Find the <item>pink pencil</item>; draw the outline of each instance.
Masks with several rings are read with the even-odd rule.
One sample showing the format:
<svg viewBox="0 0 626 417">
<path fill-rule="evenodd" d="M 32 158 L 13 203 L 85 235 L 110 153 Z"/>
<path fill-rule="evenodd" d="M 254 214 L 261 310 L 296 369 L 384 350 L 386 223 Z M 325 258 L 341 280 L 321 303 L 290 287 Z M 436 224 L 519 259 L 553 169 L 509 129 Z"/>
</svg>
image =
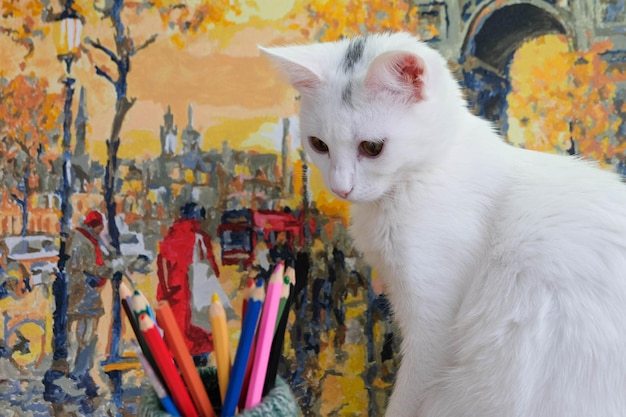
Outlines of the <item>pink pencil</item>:
<svg viewBox="0 0 626 417">
<path fill-rule="evenodd" d="M 269 280 L 266 296 L 258 332 L 252 370 L 249 383 L 245 405 L 246 409 L 252 408 L 261 402 L 264 385 L 274 331 L 280 300 L 283 282 L 284 265 L 281 261 L 276 267 Z"/>
</svg>

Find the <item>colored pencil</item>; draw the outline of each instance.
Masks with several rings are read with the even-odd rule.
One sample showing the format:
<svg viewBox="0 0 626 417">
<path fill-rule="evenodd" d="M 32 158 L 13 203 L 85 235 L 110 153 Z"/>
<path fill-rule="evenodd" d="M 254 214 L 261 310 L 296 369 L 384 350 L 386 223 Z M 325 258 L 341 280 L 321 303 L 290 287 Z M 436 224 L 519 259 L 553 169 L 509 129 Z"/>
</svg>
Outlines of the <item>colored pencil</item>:
<svg viewBox="0 0 626 417">
<path fill-rule="evenodd" d="M 135 340 L 132 340 L 136 353 L 148 380 L 158 397 L 165 411 L 169 414 L 175 417 L 181 417 L 166 389 L 161 382 L 160 378 L 156 374 L 152 366 L 148 361 Z"/>
<path fill-rule="evenodd" d="M 130 323 L 134 333 L 137 338 L 141 336 L 138 325 L 136 317 L 132 308 L 133 300 L 132 298 L 133 296 L 132 292 L 124 282 L 120 282 L 119 288 L 119 292 L 120 300 L 122 304 L 127 317 Z"/>
<path fill-rule="evenodd" d="M 248 363 L 244 377 L 244 380 L 238 404 L 240 410 L 245 409 L 245 402 L 246 402 L 249 383 L 251 377 L 253 364 L 253 359 L 255 354 L 258 337 L 255 337 L 250 352 Z M 246 304 L 244 303 L 243 307 L 245 308 Z M 246 301 L 246 298 L 243 299 Z"/>
<path fill-rule="evenodd" d="M 146 313 L 150 316 L 152 320 L 156 322 L 156 317 L 154 311 L 150 305 L 146 297 L 139 290 L 135 289 L 133 293 L 132 300 L 133 310 L 137 318 L 142 313 Z"/>
<path fill-rule="evenodd" d="M 199 417 L 194 404 L 176 367 L 165 343 L 157 328 L 155 323 L 147 313 L 142 313 L 139 317 L 139 326 L 149 348 L 152 353 L 158 368 L 163 376 L 163 381 L 171 396 L 178 411 L 186 417 Z"/>
<path fill-rule="evenodd" d="M 250 354 L 250 350 L 255 337 L 257 325 L 260 317 L 265 296 L 264 280 L 258 280 L 255 287 L 252 291 L 246 310 L 246 314 L 243 319 L 242 328 L 236 353 L 222 410 L 221 417 L 230 417 L 235 414 L 243 383 L 245 373 Z"/>
<path fill-rule="evenodd" d="M 251 278 L 246 282 L 246 287 L 243 292 L 242 308 L 242 312 L 241 314 L 242 320 L 245 315 L 248 302 L 252 291 L 255 286 L 255 279 Z"/>
<path fill-rule="evenodd" d="M 211 304 L 209 308 L 209 316 L 213 338 L 214 352 L 216 361 L 218 382 L 222 403 L 224 402 L 225 397 L 231 370 L 231 365 L 228 328 L 227 327 L 226 313 L 217 293 L 214 293 Z"/>
<path fill-rule="evenodd" d="M 258 332 L 252 371 L 248 388 L 245 405 L 246 409 L 252 408 L 261 402 L 271 347 L 283 283 L 284 264 L 281 261 L 276 267 L 270 278 Z"/>
<path fill-rule="evenodd" d="M 275 324 L 274 335 L 278 329 L 279 323 L 290 293 L 290 280 L 289 276 L 285 274 L 283 281 L 277 315 L 277 319 Z"/>
<path fill-rule="evenodd" d="M 163 330 L 164 339 L 174 356 L 174 359 L 181 373 L 197 412 L 202 417 L 215 417 L 216 415 L 212 406 L 197 369 L 194 364 L 192 357 L 188 349 L 184 338 L 169 304 L 167 300 L 162 300 L 157 305 L 156 310 L 157 321 Z"/>
<path fill-rule="evenodd" d="M 263 398 L 274 388 L 284 344 L 284 337 L 288 321 L 290 308 L 294 294 L 295 280 L 295 271 L 292 267 L 288 267 L 286 271 L 287 288 L 288 294 L 287 298 L 282 306 L 282 311 L 279 307 L 279 316 L 277 320 L 277 326 L 272 343 L 267 373 L 263 390 Z M 285 289 L 285 285 L 283 285 L 283 296 Z M 283 301 L 281 296 L 281 302 Z"/>
<path fill-rule="evenodd" d="M 238 403 L 239 410 L 243 410 L 245 406 L 246 399 L 248 386 L 251 374 L 252 368 L 253 359 L 256 346 L 256 339 L 257 341 L 256 334 L 249 353 L 249 358 L 247 364 L 242 386 L 239 398 Z M 250 298 L 250 294 L 253 288 L 250 284 L 255 285 L 255 279 L 250 279 L 247 284 L 246 290 L 244 292 L 244 297 L 242 307 L 242 317 L 245 316 L 245 311 Z M 263 282 L 262 278 L 258 279 Z"/>
<path fill-rule="evenodd" d="M 256 341 L 256 336 L 249 353 L 249 358 L 244 376 L 244 380 L 238 403 L 239 409 L 243 409 L 245 405 L 245 401 L 247 393 L 247 388 L 249 381 L 252 368 L 252 360 L 254 353 Z M 242 315 L 241 313 L 242 320 L 245 315 L 246 309 L 250 298 L 251 292 L 254 287 L 256 283 L 255 279 L 250 278 L 247 283 L 246 287 L 244 290 L 244 295 L 242 305 Z"/>
<path fill-rule="evenodd" d="M 120 299 L 127 318 L 130 323 L 140 348 L 149 363 L 153 369 L 158 378 L 162 381 L 162 376 L 144 339 L 138 323 L 138 317 L 133 310 L 133 293 L 124 282 L 121 282 L 119 288 Z"/>
<path fill-rule="evenodd" d="M 243 410 L 245 407 L 245 403 L 247 396 L 247 392 L 252 371 L 253 360 L 256 348 L 257 339 L 256 334 L 249 353 L 249 358 L 247 364 L 242 387 L 238 403 L 239 410 Z"/>
</svg>

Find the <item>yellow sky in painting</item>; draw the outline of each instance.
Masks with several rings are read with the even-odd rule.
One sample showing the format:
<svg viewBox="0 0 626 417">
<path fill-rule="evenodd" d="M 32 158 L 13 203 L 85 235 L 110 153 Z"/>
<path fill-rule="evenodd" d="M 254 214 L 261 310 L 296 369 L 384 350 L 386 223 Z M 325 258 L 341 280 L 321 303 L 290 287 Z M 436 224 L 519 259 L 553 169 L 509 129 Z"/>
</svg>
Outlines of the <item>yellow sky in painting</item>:
<svg viewBox="0 0 626 417">
<path fill-rule="evenodd" d="M 254 145 L 255 132 L 265 124 L 277 124 L 280 118 L 294 115 L 294 92 L 283 82 L 278 79 L 270 63 L 258 53 L 257 46 L 303 41 L 299 31 L 285 28 L 285 21 L 296 11 L 301 11 L 303 6 L 293 1 L 255 0 L 256 7 L 244 6 L 242 14 L 235 19 L 236 24 L 223 28 L 216 28 L 200 35 L 184 37 L 184 47 L 172 42 L 158 18 L 150 13 L 144 13 L 139 17 L 128 13 L 126 22 L 138 42 L 154 33 L 160 33 L 157 41 L 133 57 L 128 80 L 128 96 L 138 98 L 123 124 L 120 157 L 155 157 L 160 151 L 159 130 L 165 112 L 170 105 L 180 132 L 187 124 L 187 107 L 192 104 L 194 116 L 194 127 L 203 134 L 205 147 L 219 147 L 225 139 L 236 149 L 244 143 Z M 86 87 L 90 130 L 88 148 L 93 158 L 105 162 L 105 143 L 111 127 L 115 97 L 112 85 L 96 75 L 90 57 L 84 55 L 74 64 L 72 74 L 77 80 L 77 87 Z M 50 79 L 51 90 L 59 92 L 63 86 L 55 81 L 63 77 L 63 67 L 55 58 L 55 51 L 50 38 L 37 42 L 35 55 L 27 61 L 26 71 Z M 4 37 L 0 41 L 0 75 L 10 78 L 23 71 L 19 66 L 24 51 Z M 112 35 L 105 22 L 89 19 L 82 35 L 108 44 Z M 91 59 L 104 67 L 113 68 L 110 62 L 102 53 L 92 52 Z M 273 145 L 260 132 L 257 136 L 260 147 Z"/>
<path fill-rule="evenodd" d="M 137 16 L 132 13 L 125 15 L 125 21 L 138 43 L 155 33 L 159 34 L 157 41 L 133 57 L 128 80 L 128 96 L 138 99 L 123 123 L 119 158 L 152 159 L 160 153 L 159 131 L 165 113 L 170 106 L 180 133 L 186 127 L 188 106 L 193 108 L 194 128 L 203 135 L 202 149 L 220 148 L 225 140 L 231 148 L 264 151 L 280 151 L 278 138 L 282 131 L 281 118 L 294 118 L 296 111 L 295 100 L 296 92 L 280 79 L 269 61 L 260 55 L 257 46 L 310 42 L 300 30 L 305 24 L 305 2 L 293 0 L 255 0 L 256 7 L 244 6 L 242 14 L 234 19 L 235 24 L 209 30 L 205 33 L 172 40 L 171 35 L 156 15 L 148 12 Z M 115 91 L 109 82 L 95 74 L 94 63 L 112 70 L 112 63 L 101 53 L 91 50 L 90 54 L 85 54 L 72 66 L 72 76 L 77 79 L 73 111 L 76 115 L 79 87 L 86 87 L 89 120 L 87 150 L 94 159 L 106 164 L 106 141 L 110 133 L 115 101 Z M 25 72 L 49 79 L 51 92 L 61 92 L 64 67 L 57 61 L 51 37 L 36 40 L 35 53 L 22 68 L 24 50 L 4 37 L 0 37 L 0 76 L 10 78 Z M 347 204 L 334 199 L 324 186 L 321 175 L 312 167 L 310 189 L 319 207 L 338 215 L 347 215 Z M 98 39 L 108 47 L 112 47 L 112 34 L 107 21 L 90 18 L 85 25 L 83 37 Z M 297 157 L 298 138 L 292 138 L 294 152 L 293 159 Z M 295 133 L 292 122 L 291 135 Z M 85 2 L 85 8 L 92 4 Z"/>
</svg>

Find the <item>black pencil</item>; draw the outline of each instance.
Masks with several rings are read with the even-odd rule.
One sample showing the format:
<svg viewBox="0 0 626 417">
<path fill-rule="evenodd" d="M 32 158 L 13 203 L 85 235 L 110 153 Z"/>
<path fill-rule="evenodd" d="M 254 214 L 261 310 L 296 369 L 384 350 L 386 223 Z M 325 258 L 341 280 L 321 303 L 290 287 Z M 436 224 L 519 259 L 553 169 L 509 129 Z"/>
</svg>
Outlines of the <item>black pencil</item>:
<svg viewBox="0 0 626 417">
<path fill-rule="evenodd" d="M 290 283 L 289 287 L 290 289 L 288 297 L 281 315 L 279 318 L 278 325 L 273 338 L 268 365 L 268 368 L 264 384 L 263 397 L 264 397 L 274 388 L 278 370 L 278 368 L 282 354 L 284 342 L 284 337 L 288 320 L 291 303 L 294 295 L 295 281 L 295 270 L 289 266 L 286 271 L 286 276 L 288 276 Z"/>
<path fill-rule="evenodd" d="M 149 349 L 140 329 L 136 314 L 133 310 L 132 301 L 133 294 L 126 284 L 121 281 L 119 291 L 120 300 L 128 320 L 130 323 L 136 339 L 140 348 L 149 364 L 151 365 L 157 377 L 163 382 L 163 378 Z"/>
</svg>

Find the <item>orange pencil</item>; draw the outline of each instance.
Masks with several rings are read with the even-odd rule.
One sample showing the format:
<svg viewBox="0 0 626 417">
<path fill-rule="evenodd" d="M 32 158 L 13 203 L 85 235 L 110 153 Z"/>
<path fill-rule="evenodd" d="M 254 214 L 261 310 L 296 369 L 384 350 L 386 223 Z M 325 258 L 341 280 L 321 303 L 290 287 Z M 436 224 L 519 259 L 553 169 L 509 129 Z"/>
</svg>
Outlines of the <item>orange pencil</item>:
<svg viewBox="0 0 626 417">
<path fill-rule="evenodd" d="M 178 411 L 186 417 L 198 417 L 194 404 L 176 367 L 171 357 L 167 347 L 154 322 L 147 313 L 142 313 L 139 317 L 139 326 L 146 342 L 164 379 L 164 383 L 168 390 L 173 400 Z"/>
<path fill-rule="evenodd" d="M 181 372 L 183 379 L 186 384 L 196 409 L 201 417 L 215 417 L 216 415 L 203 384 L 199 374 L 193 362 L 192 357 L 185 343 L 185 340 L 173 314 L 171 308 L 166 300 L 162 300 L 157 305 L 155 310 L 158 323 L 163 330 L 164 338 L 172 352 L 176 363 Z"/>
</svg>

